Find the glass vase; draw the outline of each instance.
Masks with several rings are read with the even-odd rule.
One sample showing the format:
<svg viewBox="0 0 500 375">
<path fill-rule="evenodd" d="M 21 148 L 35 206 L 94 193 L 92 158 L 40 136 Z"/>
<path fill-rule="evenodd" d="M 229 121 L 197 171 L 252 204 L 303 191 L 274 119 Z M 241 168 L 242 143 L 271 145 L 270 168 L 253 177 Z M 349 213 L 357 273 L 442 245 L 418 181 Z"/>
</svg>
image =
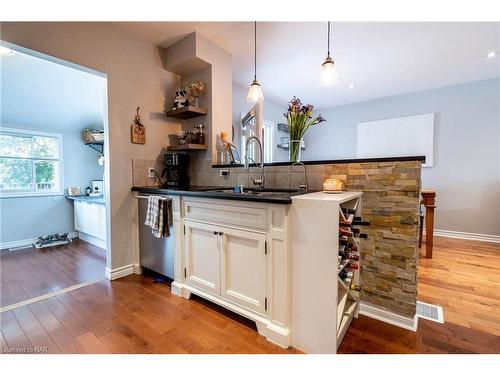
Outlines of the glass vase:
<svg viewBox="0 0 500 375">
<path fill-rule="evenodd" d="M 301 144 L 301 140 L 290 140 L 289 143 L 289 161 L 292 162 L 297 162 L 301 161 L 302 157 L 301 152 L 302 154 Z"/>
</svg>

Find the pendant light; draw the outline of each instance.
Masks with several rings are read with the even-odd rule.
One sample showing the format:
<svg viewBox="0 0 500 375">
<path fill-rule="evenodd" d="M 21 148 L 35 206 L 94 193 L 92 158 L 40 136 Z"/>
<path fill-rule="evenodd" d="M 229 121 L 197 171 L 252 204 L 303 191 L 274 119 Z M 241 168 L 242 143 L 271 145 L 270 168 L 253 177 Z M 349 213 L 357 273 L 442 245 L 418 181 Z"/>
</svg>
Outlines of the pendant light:
<svg viewBox="0 0 500 375">
<path fill-rule="evenodd" d="M 262 91 L 261 86 L 257 80 L 256 75 L 256 43 L 257 45 L 256 38 L 256 22 L 254 22 L 254 79 L 250 87 L 247 97 L 247 101 L 253 103 L 263 102 L 264 100 L 263 94 Z"/>
<path fill-rule="evenodd" d="M 330 56 L 330 23 L 329 21 L 327 27 L 328 31 L 327 44 L 327 56 L 325 60 L 322 65 L 320 75 L 320 85 L 328 87 L 332 86 L 338 83 L 339 76 L 337 71 L 333 60 Z"/>
</svg>

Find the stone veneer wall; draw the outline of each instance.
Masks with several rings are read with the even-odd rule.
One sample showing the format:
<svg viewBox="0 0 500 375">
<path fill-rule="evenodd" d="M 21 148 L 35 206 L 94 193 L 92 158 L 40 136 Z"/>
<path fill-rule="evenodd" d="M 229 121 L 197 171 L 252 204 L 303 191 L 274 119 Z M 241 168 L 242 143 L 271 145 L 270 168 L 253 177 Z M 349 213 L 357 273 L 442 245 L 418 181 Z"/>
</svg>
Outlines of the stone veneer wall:
<svg viewBox="0 0 500 375">
<path fill-rule="evenodd" d="M 385 308 L 395 313 L 409 317 L 414 317 L 416 308 L 418 252 L 418 234 L 421 163 L 417 161 L 394 162 L 382 162 L 306 165 L 307 179 L 309 190 L 321 190 L 324 177 L 337 177 L 345 180 L 347 190 L 363 191 L 363 218 L 369 220 L 371 225 L 361 229 L 369 235 L 367 240 L 363 240 L 361 281 L 363 289 L 361 297 L 363 301 Z M 211 160 L 193 160 L 191 164 L 191 184 L 201 186 L 232 186 L 236 185 L 251 186 L 251 178 L 257 178 L 260 174 L 258 168 L 252 168 L 247 172 L 240 168 L 231 168 L 229 178 L 219 177 L 219 169 L 211 168 Z M 304 182 L 304 169 L 300 166 L 265 167 L 266 188 L 274 188 L 293 189 Z M 155 161 L 133 163 L 141 169 Z M 135 185 L 142 185 L 139 180 L 145 176 L 134 178 Z"/>
</svg>

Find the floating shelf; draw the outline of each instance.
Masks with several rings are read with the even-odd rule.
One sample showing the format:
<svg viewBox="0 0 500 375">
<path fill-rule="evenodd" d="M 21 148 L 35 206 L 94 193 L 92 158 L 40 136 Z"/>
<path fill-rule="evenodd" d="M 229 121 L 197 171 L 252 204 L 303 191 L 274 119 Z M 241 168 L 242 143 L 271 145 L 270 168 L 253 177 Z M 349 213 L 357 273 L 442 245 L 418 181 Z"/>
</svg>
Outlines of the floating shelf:
<svg viewBox="0 0 500 375">
<path fill-rule="evenodd" d="M 95 142 L 85 143 L 85 145 L 86 145 L 103 155 L 104 145 L 104 141 L 100 141 L 102 142 Z"/>
<path fill-rule="evenodd" d="M 189 144 L 167 146 L 167 150 L 172 151 L 179 151 L 202 150 L 206 150 L 208 149 L 208 145 L 204 144 L 199 144 L 187 143 Z"/>
<path fill-rule="evenodd" d="M 278 130 L 279 131 L 283 131 L 281 132 L 289 133 L 289 128 L 288 124 L 283 123 L 279 123 L 277 124 Z"/>
<path fill-rule="evenodd" d="M 287 150 L 289 149 L 289 145 L 285 144 L 286 145 L 282 144 L 277 144 L 277 147 L 283 149 Z M 301 146 L 301 149 L 304 150 L 305 150 L 305 146 Z"/>
<path fill-rule="evenodd" d="M 207 109 L 198 107 L 189 106 L 169 111 L 165 114 L 169 117 L 171 117 L 181 119 L 188 119 L 206 115 L 208 113 Z"/>
</svg>

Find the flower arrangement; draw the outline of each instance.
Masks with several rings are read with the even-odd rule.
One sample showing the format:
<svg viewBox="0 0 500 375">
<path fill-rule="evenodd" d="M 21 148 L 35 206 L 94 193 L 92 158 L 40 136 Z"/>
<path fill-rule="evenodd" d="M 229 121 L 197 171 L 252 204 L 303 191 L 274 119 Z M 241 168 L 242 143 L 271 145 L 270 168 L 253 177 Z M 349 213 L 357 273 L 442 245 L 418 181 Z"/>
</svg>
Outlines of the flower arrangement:
<svg viewBox="0 0 500 375">
<path fill-rule="evenodd" d="M 302 139 L 310 127 L 325 121 L 327 120 L 320 115 L 314 118 L 312 117 L 313 105 L 309 104 L 304 106 L 299 98 L 294 97 L 289 103 L 287 111 L 284 115 L 287 120 L 290 136 L 290 142 L 289 146 L 290 156 L 290 161 L 294 162 L 300 160 L 300 148 Z"/>
<path fill-rule="evenodd" d="M 188 93 L 190 105 L 192 101 L 193 102 L 197 101 L 198 97 L 199 97 L 205 92 L 206 84 L 201 81 L 197 81 L 186 87 L 187 94 Z"/>
</svg>

